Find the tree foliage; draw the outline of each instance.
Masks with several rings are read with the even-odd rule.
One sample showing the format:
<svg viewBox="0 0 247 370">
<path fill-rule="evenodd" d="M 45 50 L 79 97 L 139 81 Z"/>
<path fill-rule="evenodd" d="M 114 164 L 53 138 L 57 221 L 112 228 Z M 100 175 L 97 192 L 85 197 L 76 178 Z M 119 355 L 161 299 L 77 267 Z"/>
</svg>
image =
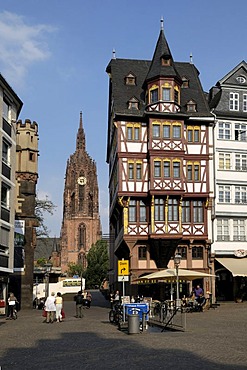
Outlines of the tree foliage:
<svg viewBox="0 0 247 370">
<path fill-rule="evenodd" d="M 39 224 L 38 228 L 36 228 L 36 235 L 39 237 L 43 236 L 45 237 L 49 237 L 49 232 L 50 232 L 48 228 L 45 224 L 45 213 L 47 213 L 51 215 L 53 215 L 56 207 L 52 201 L 48 199 L 47 195 L 45 199 L 38 199 L 36 196 L 35 203 L 35 215 L 37 219 Z"/>
<path fill-rule="evenodd" d="M 47 262 L 46 258 L 45 257 L 41 257 L 37 259 L 36 264 L 36 265 L 41 267 L 45 265 Z"/>
<path fill-rule="evenodd" d="M 87 288 L 94 288 L 98 285 L 98 288 L 105 277 L 106 279 L 109 268 L 109 260 L 108 247 L 107 242 L 103 240 L 100 240 L 93 244 L 88 253 L 87 258 L 87 268 L 85 273 L 86 283 Z"/>
<path fill-rule="evenodd" d="M 69 262 L 68 265 L 67 275 L 70 277 L 74 277 L 72 276 L 77 275 L 80 277 L 84 277 L 85 271 L 82 266 L 81 264 L 76 264 L 72 262 Z"/>
</svg>

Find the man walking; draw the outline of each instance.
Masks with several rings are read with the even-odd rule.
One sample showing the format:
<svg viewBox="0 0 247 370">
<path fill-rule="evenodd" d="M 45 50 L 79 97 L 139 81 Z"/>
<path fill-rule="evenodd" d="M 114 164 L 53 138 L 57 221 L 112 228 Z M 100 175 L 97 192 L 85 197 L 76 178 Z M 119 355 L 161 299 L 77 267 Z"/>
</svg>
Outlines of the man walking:
<svg viewBox="0 0 247 370">
<path fill-rule="evenodd" d="M 82 291 L 78 291 L 77 295 L 74 298 L 74 299 L 76 303 L 76 318 L 82 318 L 82 312 L 83 300 Z"/>
<path fill-rule="evenodd" d="M 53 323 L 54 321 L 56 309 L 55 300 L 55 293 L 53 292 L 52 291 L 51 296 L 48 296 L 45 302 L 45 311 L 47 311 L 46 322 L 49 323 L 49 322 Z"/>
</svg>

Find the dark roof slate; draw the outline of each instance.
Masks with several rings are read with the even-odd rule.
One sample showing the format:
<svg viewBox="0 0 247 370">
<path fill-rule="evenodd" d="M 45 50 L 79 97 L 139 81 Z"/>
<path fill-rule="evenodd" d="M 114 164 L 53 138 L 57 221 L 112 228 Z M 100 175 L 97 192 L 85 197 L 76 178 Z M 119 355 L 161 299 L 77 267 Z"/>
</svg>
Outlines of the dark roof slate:
<svg viewBox="0 0 247 370">
<path fill-rule="evenodd" d="M 34 250 L 34 259 L 35 261 L 39 259 L 39 258 L 43 258 L 43 257 L 48 260 L 52 256 L 52 252 L 59 252 L 60 238 L 37 238 L 36 247 Z"/>
<path fill-rule="evenodd" d="M 157 42 L 155 50 L 150 67 L 150 68 L 146 77 L 146 81 L 156 78 L 160 76 L 171 77 L 176 77 L 180 79 L 180 77 L 175 67 L 174 61 L 173 60 L 172 55 L 165 37 L 163 30 L 161 30 L 160 33 L 159 38 Z M 162 65 L 161 60 L 162 58 L 169 59 L 171 63 L 169 64 L 171 65 Z"/>
<path fill-rule="evenodd" d="M 146 79 L 152 61 L 143 60 L 121 59 L 112 59 L 105 70 L 111 75 L 112 89 L 112 97 L 114 108 L 114 113 L 118 115 L 143 116 L 145 107 L 145 91 L 143 88 L 143 84 Z M 199 79 L 199 73 L 197 69 L 193 64 L 185 62 L 173 62 L 177 72 L 181 77 L 185 76 L 189 81 L 189 88 L 181 88 L 181 113 L 187 115 L 186 104 L 189 100 L 195 100 L 197 107 L 197 112 L 190 112 L 189 116 L 209 116 L 210 114 L 209 107 Z M 128 109 L 128 101 L 134 96 L 139 99 L 140 105 L 140 110 Z M 131 71 L 136 77 L 136 85 L 125 85 L 125 78 Z"/>
</svg>

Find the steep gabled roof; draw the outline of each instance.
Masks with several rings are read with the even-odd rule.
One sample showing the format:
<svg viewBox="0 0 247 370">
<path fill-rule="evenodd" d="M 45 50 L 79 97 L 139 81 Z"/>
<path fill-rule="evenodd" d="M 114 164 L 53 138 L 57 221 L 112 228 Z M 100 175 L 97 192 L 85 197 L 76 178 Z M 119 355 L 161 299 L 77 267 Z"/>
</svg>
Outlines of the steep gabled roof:
<svg viewBox="0 0 247 370">
<path fill-rule="evenodd" d="M 222 85 L 228 82 L 229 83 L 233 82 L 231 80 L 232 75 L 233 76 L 236 75 L 237 72 L 247 74 L 247 64 L 244 60 L 241 62 L 224 76 L 222 79 L 217 82 L 217 85 Z M 247 82 L 246 80 L 246 84 L 247 86 Z"/>
<path fill-rule="evenodd" d="M 163 77 L 177 77 L 181 79 L 175 67 L 175 64 L 170 50 L 166 39 L 164 33 L 163 29 L 161 29 L 159 37 L 156 46 L 155 50 L 150 67 L 150 68 L 146 77 L 146 81 L 148 81 L 156 78 L 160 76 Z M 170 61 L 169 65 L 164 65 L 162 62 L 163 59 L 168 60 Z"/>
</svg>

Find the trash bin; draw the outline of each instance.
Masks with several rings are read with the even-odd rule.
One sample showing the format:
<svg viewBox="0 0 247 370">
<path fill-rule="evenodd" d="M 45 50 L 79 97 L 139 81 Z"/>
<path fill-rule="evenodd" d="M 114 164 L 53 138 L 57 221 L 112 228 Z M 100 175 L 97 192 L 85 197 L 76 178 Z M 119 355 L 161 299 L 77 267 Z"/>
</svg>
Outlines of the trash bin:
<svg viewBox="0 0 247 370">
<path fill-rule="evenodd" d="M 128 315 L 128 334 L 139 334 L 140 332 L 140 323 L 139 314 L 133 313 Z"/>
</svg>

